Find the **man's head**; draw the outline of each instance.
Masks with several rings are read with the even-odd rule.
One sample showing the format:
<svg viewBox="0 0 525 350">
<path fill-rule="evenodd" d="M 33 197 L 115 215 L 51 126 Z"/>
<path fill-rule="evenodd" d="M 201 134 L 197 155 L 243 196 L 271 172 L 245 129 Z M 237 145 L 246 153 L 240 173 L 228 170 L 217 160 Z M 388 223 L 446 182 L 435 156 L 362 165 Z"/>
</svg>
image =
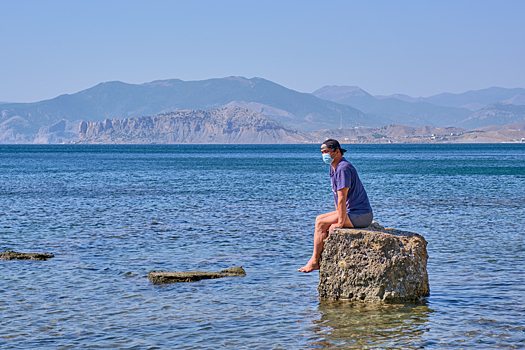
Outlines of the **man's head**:
<svg viewBox="0 0 525 350">
<path fill-rule="evenodd" d="M 329 139 L 325 141 L 324 141 L 322 145 L 321 146 L 321 152 L 324 153 L 328 153 L 335 152 L 339 149 L 341 156 L 342 154 L 343 156 L 346 151 L 345 149 L 342 149 L 338 141 L 334 139 Z"/>
<path fill-rule="evenodd" d="M 321 146 L 321 150 L 323 157 L 323 161 L 328 164 L 337 165 L 346 150 L 342 149 L 338 141 L 334 139 L 327 139 Z M 332 163 L 335 161 L 337 163 Z"/>
</svg>

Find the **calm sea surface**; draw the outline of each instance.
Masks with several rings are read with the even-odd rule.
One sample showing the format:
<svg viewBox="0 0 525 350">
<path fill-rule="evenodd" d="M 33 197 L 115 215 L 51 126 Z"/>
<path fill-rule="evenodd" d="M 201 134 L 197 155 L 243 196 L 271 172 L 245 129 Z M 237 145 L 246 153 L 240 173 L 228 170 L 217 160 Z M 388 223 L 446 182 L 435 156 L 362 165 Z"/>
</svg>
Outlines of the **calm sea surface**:
<svg viewBox="0 0 525 350">
<path fill-rule="evenodd" d="M 423 303 L 373 306 L 319 300 L 317 292 L 318 273 L 304 274 L 295 271 L 307 262 L 312 250 L 313 225 L 316 215 L 334 209 L 327 167 L 320 158 L 319 145 L 293 145 L 249 146 L 227 145 L 112 146 L 108 145 L 0 146 L 0 251 L 51 252 L 56 256 L 46 261 L 0 261 L 0 349 L 90 349 L 94 348 L 151 349 L 317 349 L 347 348 L 352 349 L 495 348 L 512 349 L 525 348 L 525 144 L 466 145 L 348 145 L 347 159 L 355 165 L 369 195 L 378 222 L 384 226 L 418 232 L 428 240 L 428 266 L 431 294 Z M 190 271 L 199 270 L 216 271 L 233 266 L 243 266 L 248 276 L 155 286 L 145 277 L 150 270 Z"/>
</svg>

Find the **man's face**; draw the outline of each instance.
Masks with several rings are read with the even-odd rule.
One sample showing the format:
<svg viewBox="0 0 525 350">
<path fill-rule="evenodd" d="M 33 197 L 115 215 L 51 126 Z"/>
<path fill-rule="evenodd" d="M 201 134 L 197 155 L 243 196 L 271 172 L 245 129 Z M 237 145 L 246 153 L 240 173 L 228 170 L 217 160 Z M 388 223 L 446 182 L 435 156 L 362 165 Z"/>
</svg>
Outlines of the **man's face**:
<svg viewBox="0 0 525 350">
<path fill-rule="evenodd" d="M 334 152 L 333 149 L 329 148 L 324 144 L 322 144 L 321 147 L 321 153 L 324 154 L 330 154 L 330 156 L 333 160 L 335 156 L 333 152 Z"/>
</svg>

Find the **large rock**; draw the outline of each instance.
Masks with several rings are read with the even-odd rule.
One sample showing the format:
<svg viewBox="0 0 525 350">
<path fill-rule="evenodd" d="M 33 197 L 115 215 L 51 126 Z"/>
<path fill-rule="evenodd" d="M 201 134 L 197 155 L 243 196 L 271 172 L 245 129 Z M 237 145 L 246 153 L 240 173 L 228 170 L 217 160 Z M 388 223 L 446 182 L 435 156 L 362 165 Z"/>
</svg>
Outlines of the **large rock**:
<svg viewBox="0 0 525 350">
<path fill-rule="evenodd" d="M 212 279 L 224 277 L 245 276 L 246 274 L 245 270 L 240 266 L 238 267 L 232 267 L 228 269 L 217 272 L 201 271 L 178 272 L 158 271 L 149 271 L 148 276 L 149 280 L 153 283 L 161 283 L 184 282 L 189 282 L 198 281 L 204 279 Z"/>
<path fill-rule="evenodd" d="M 318 292 L 321 298 L 340 299 L 349 299 L 355 301 L 375 302 L 384 301 L 416 301 L 429 295 L 428 275 L 426 270 L 428 255 L 426 250 L 427 242 L 421 235 L 415 233 L 385 228 L 375 222 L 368 227 L 359 229 L 336 229 L 327 237 L 321 257 Z"/>
</svg>

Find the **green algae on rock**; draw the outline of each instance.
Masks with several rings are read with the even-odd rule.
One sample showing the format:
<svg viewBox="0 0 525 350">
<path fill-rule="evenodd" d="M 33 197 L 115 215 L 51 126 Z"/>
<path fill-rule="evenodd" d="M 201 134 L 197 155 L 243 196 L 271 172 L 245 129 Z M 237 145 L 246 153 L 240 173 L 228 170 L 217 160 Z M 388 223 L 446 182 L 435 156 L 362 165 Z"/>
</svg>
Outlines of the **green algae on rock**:
<svg viewBox="0 0 525 350">
<path fill-rule="evenodd" d="M 148 274 L 148 279 L 153 283 L 162 283 L 185 282 L 189 282 L 198 281 L 204 279 L 212 279 L 224 277 L 245 276 L 246 274 L 245 270 L 241 266 L 237 267 L 232 267 L 218 272 L 200 271 L 179 272 L 159 271 L 150 271 Z"/>
<path fill-rule="evenodd" d="M 13 251 L 5 251 L 0 253 L 0 260 L 40 260 L 42 261 L 54 257 L 54 255 L 49 253 L 21 253 Z"/>
</svg>

